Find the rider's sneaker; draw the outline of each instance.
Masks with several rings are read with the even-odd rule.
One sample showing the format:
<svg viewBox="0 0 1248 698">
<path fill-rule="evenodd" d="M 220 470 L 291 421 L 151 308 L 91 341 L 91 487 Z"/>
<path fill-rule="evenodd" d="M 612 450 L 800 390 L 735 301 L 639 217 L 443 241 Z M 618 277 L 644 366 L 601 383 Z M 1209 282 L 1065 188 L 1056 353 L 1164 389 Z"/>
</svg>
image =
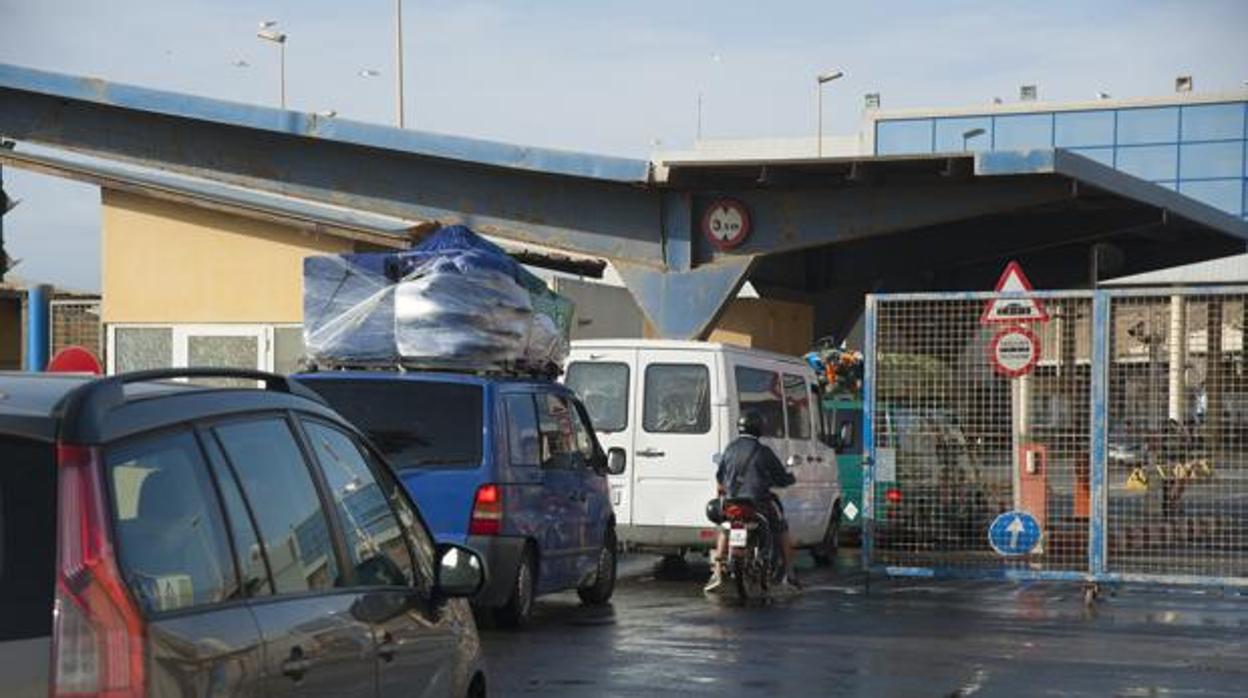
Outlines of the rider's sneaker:
<svg viewBox="0 0 1248 698">
<path fill-rule="evenodd" d="M 782 595 L 795 595 L 801 593 L 801 587 L 796 584 L 790 578 L 786 577 L 779 584 L 777 588 L 777 592 Z"/>
<path fill-rule="evenodd" d="M 704 592 L 711 593 L 718 591 L 723 586 L 724 578 L 722 567 L 717 566 L 712 567 L 712 574 L 709 581 L 704 587 Z"/>
</svg>

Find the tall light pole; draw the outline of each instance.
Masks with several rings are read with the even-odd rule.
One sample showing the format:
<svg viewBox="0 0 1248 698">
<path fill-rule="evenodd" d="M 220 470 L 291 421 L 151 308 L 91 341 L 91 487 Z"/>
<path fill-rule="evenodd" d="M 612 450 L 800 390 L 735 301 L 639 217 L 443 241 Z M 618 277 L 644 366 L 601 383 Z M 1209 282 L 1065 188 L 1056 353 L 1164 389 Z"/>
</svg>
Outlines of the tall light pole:
<svg viewBox="0 0 1248 698">
<path fill-rule="evenodd" d="M 833 70 L 817 76 L 817 157 L 822 157 L 823 125 L 823 112 L 822 105 L 823 85 L 827 83 L 843 77 L 844 73 L 840 70 Z"/>
<path fill-rule="evenodd" d="M 263 40 L 278 44 L 279 49 L 280 63 L 280 105 L 282 109 L 286 109 L 285 52 L 285 45 L 287 38 L 286 34 L 274 28 L 274 22 L 261 22 L 261 28 L 257 33 L 257 37 Z"/>
<path fill-rule="evenodd" d="M 973 128 L 962 133 L 963 146 L 962 151 L 968 151 L 968 143 L 971 138 L 973 138 L 984 135 L 986 132 L 984 128 Z"/>
<path fill-rule="evenodd" d="M 405 128 L 404 105 L 403 50 L 402 27 L 402 0 L 395 0 L 395 30 L 396 52 L 396 98 L 397 124 L 399 128 Z"/>
</svg>

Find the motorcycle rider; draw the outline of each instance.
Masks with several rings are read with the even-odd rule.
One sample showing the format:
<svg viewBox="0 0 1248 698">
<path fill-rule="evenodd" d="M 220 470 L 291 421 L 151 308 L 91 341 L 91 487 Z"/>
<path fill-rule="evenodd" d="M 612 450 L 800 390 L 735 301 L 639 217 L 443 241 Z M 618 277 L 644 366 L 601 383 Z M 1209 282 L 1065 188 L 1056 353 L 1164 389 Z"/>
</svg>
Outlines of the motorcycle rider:
<svg viewBox="0 0 1248 698">
<path fill-rule="evenodd" d="M 770 488 L 791 486 L 796 478 L 784 468 L 774 451 L 759 440 L 763 430 L 763 420 L 757 412 L 751 410 L 742 412 L 737 425 L 739 435 L 725 449 L 719 462 L 716 478 L 718 495 L 729 497 L 747 497 L 754 500 L 760 511 L 767 519 L 772 531 L 781 537 L 785 569 L 785 576 L 782 586 L 791 591 L 797 588 L 794 570 L 794 544 L 778 498 Z M 712 576 L 704 590 L 708 592 L 716 591 L 723 583 L 728 547 L 728 534 L 721 526 L 712 565 Z"/>
</svg>

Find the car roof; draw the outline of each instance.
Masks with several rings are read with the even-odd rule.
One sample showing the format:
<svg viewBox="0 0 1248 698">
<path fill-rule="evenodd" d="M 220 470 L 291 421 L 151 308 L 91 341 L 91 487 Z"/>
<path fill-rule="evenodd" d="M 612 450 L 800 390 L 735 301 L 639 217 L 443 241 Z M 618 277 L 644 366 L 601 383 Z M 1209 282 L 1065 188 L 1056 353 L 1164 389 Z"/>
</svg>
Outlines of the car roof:
<svg viewBox="0 0 1248 698">
<path fill-rule="evenodd" d="M 570 345 L 572 355 L 595 350 L 654 350 L 677 351 L 690 350 L 719 352 L 774 360 L 805 365 L 804 358 L 771 351 L 718 342 L 709 342 L 694 340 L 680 340 L 625 338 L 613 339 L 573 340 Z"/>
<path fill-rule="evenodd" d="M 337 421 L 343 420 L 318 397 L 303 387 L 290 388 L 285 379 L 277 376 L 266 376 L 280 384 L 279 389 L 228 388 L 173 382 L 155 372 L 105 377 L 65 374 L 0 372 L 0 434 L 85 445 L 98 445 L 144 431 L 206 418 L 250 411 L 294 409 L 320 413 Z M 267 377 L 256 373 L 257 381 Z M 156 380 L 142 380 L 150 376 Z"/>
</svg>

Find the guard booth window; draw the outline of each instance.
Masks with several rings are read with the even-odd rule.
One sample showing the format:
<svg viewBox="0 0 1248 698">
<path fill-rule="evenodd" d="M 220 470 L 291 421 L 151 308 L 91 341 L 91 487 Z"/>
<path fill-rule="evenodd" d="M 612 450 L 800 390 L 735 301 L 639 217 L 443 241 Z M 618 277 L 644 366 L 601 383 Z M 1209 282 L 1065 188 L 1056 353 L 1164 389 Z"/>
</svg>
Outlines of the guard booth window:
<svg viewBox="0 0 1248 698">
<path fill-rule="evenodd" d="M 811 437 L 811 429 L 810 392 L 804 378 L 798 375 L 784 374 L 784 385 L 786 414 L 790 438 L 808 441 Z"/>
</svg>

